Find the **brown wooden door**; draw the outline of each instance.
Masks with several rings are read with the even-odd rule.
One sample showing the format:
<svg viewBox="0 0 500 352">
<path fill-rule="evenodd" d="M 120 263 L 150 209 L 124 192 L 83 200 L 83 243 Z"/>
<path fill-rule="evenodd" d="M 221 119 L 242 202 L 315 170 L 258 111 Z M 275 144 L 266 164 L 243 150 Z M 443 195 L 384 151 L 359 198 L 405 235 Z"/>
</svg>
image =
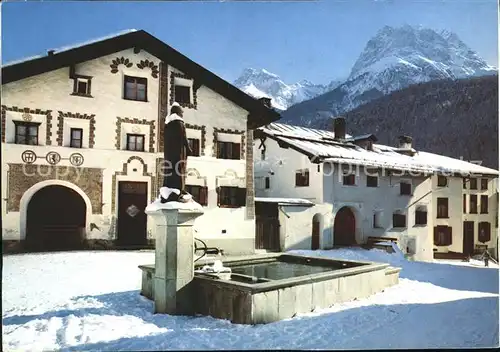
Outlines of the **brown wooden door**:
<svg viewBox="0 0 500 352">
<path fill-rule="evenodd" d="M 147 182 L 136 182 L 122 181 L 119 182 L 118 205 L 118 215 L 117 236 L 119 245 L 128 246 L 140 246 L 147 244 L 147 216 L 144 211 L 147 205 Z"/>
<path fill-rule="evenodd" d="M 335 217 L 334 226 L 334 246 L 351 245 L 356 244 L 355 237 L 355 217 L 352 211 L 347 207 L 342 207 L 338 212 Z"/>
<path fill-rule="evenodd" d="M 320 247 L 320 222 L 316 221 L 313 221 L 312 226 L 312 236 L 311 249 L 314 250 L 319 249 Z"/>
<path fill-rule="evenodd" d="M 275 251 L 280 251 L 279 230 L 280 228 L 279 219 L 270 217 L 260 216 L 256 216 L 256 241 L 255 245 L 256 249 L 263 249 Z"/>
<path fill-rule="evenodd" d="M 472 255 L 474 250 L 474 222 L 472 221 L 464 221 L 463 224 L 463 254 L 468 255 Z"/>
</svg>

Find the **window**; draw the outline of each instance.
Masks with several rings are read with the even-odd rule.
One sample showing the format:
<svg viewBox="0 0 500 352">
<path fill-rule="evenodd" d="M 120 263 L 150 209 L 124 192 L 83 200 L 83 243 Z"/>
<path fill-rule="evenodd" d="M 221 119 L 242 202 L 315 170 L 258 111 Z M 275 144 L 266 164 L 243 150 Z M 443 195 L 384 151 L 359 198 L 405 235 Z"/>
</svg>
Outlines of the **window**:
<svg viewBox="0 0 500 352">
<path fill-rule="evenodd" d="M 473 190 L 477 190 L 477 179 L 473 178 L 471 178 L 469 182 L 470 184 L 470 189 Z"/>
<path fill-rule="evenodd" d="M 479 222 L 478 225 L 478 241 L 482 243 L 483 243 L 487 242 L 491 240 L 490 223 L 488 222 Z"/>
<path fill-rule="evenodd" d="M 416 208 L 415 213 L 415 225 L 426 225 L 427 223 L 427 210 L 425 206 L 420 206 Z"/>
<path fill-rule="evenodd" d="M 378 177 L 376 176 L 367 176 L 367 187 L 378 187 Z"/>
<path fill-rule="evenodd" d="M 435 226 L 434 229 L 434 245 L 439 246 L 448 246 L 452 244 L 452 228 L 448 226 Z"/>
<path fill-rule="evenodd" d="M 82 144 L 83 130 L 80 128 L 71 128 L 70 131 L 70 147 L 75 148 L 82 148 Z"/>
<path fill-rule="evenodd" d="M 411 195 L 411 184 L 407 182 L 401 182 L 400 185 L 400 195 Z"/>
<path fill-rule="evenodd" d="M 217 141 L 217 158 L 222 159 L 234 159 L 232 160 L 240 159 L 240 143 L 224 142 Z"/>
<path fill-rule="evenodd" d="M 245 206 L 246 202 L 246 188 L 230 187 L 220 187 L 217 189 L 218 197 L 218 206 L 221 207 L 232 208 L 241 207 Z"/>
<path fill-rule="evenodd" d="M 199 139 L 193 138 L 188 138 L 188 143 L 192 153 L 191 156 L 200 156 L 200 143 Z"/>
<path fill-rule="evenodd" d="M 24 122 L 18 121 L 14 121 L 15 127 L 15 144 L 38 145 L 38 131 L 40 123 Z"/>
<path fill-rule="evenodd" d="M 480 198 L 480 213 L 483 214 L 488 214 L 488 195 L 481 195 Z"/>
<path fill-rule="evenodd" d="M 191 185 L 186 185 L 186 191 L 192 195 L 194 200 L 200 204 L 201 205 L 206 206 L 207 204 L 207 187 Z"/>
<path fill-rule="evenodd" d="M 124 76 L 124 99 L 128 100 L 143 101 L 147 101 L 147 79 L 138 77 Z"/>
<path fill-rule="evenodd" d="M 394 213 L 393 216 L 393 227 L 396 228 L 405 228 L 406 226 L 406 215 L 402 213 Z"/>
<path fill-rule="evenodd" d="M 463 189 L 467 189 L 467 178 L 463 178 Z"/>
<path fill-rule="evenodd" d="M 266 149 L 262 149 L 261 152 L 261 160 L 265 160 L 266 155 L 265 150 Z"/>
<path fill-rule="evenodd" d="M 175 101 L 181 104 L 190 104 L 191 102 L 191 89 L 189 86 L 175 85 L 174 90 L 175 97 Z"/>
<path fill-rule="evenodd" d="M 269 189 L 270 187 L 270 177 L 265 177 L 265 189 Z"/>
<path fill-rule="evenodd" d="M 144 135 L 134 134 L 127 134 L 127 150 L 134 151 L 144 151 Z"/>
<path fill-rule="evenodd" d="M 296 187 L 305 187 L 309 186 L 309 170 L 297 170 L 295 176 L 295 181 Z"/>
<path fill-rule="evenodd" d="M 488 188 L 488 179 L 481 179 L 481 190 L 487 190 Z"/>
<path fill-rule="evenodd" d="M 470 195 L 469 202 L 469 213 L 472 214 L 477 214 L 477 195 Z"/>
<path fill-rule="evenodd" d="M 343 185 L 351 186 L 355 185 L 355 175 L 353 174 L 343 175 Z"/>
<path fill-rule="evenodd" d="M 73 95 L 85 96 L 90 97 L 91 91 L 91 79 L 90 77 L 82 76 L 75 76 L 74 79 L 73 91 Z"/>
<path fill-rule="evenodd" d="M 437 198 L 437 218 L 448 218 L 448 198 Z"/>
<path fill-rule="evenodd" d="M 465 215 L 466 211 L 467 198 L 465 194 L 463 194 L 463 212 Z"/>
<path fill-rule="evenodd" d="M 382 223 L 382 212 L 380 211 L 378 211 L 373 214 L 373 228 L 383 228 Z"/>
<path fill-rule="evenodd" d="M 446 177 L 441 175 L 438 175 L 437 179 L 437 183 L 438 187 L 446 187 L 447 185 L 447 181 L 448 181 Z"/>
</svg>

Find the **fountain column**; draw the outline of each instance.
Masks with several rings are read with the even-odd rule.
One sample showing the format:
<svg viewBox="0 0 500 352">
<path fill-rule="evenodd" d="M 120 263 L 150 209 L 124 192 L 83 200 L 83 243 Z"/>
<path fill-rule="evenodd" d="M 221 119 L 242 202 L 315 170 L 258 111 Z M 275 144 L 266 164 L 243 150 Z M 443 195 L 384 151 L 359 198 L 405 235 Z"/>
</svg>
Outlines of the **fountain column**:
<svg viewBox="0 0 500 352">
<path fill-rule="evenodd" d="M 175 315 L 193 315 L 193 302 L 191 298 L 191 285 L 194 275 L 194 239 L 192 227 L 196 219 L 204 213 L 199 210 L 168 209 L 145 210 L 154 222 L 153 234 L 155 239 L 155 272 L 153 280 L 154 312 Z"/>
</svg>

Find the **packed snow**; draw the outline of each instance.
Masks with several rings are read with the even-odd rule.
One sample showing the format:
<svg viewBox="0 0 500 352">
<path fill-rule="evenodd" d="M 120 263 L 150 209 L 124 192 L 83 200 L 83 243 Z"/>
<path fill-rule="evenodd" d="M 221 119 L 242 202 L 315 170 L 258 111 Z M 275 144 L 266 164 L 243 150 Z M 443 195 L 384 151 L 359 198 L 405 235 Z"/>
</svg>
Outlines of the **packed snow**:
<svg viewBox="0 0 500 352">
<path fill-rule="evenodd" d="M 499 344 L 498 284 L 498 267 L 485 268 L 465 263 L 454 265 L 443 263 L 424 263 L 407 261 L 400 252 L 390 254 L 382 250 L 338 249 L 339 250 L 293 251 L 302 254 L 384 262 L 402 268 L 400 283 L 366 299 L 348 302 L 271 324 L 254 326 L 240 325 L 209 317 L 190 317 L 153 314 L 153 303 L 139 295 L 141 273 L 137 265 L 154 263 L 154 251 L 85 252 L 8 255 L 3 257 L 2 307 L 3 325 L 3 347 L 4 351 L 23 350 L 166 350 L 177 349 L 341 349 L 491 347 Z"/>
</svg>

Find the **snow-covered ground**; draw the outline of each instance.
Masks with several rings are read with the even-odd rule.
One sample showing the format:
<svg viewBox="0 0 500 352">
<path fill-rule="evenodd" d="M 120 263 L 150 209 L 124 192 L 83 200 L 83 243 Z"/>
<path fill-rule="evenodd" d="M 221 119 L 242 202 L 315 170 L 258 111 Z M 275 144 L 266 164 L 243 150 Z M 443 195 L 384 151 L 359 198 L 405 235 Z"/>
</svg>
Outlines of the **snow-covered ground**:
<svg viewBox="0 0 500 352">
<path fill-rule="evenodd" d="M 207 349 L 328 349 L 349 348 L 366 349 L 393 348 L 486 347 L 499 346 L 498 267 L 483 268 L 469 263 L 423 263 L 406 261 L 400 253 L 389 254 L 381 250 L 340 249 L 325 251 L 293 251 L 310 255 L 389 262 L 402 268 L 400 283 L 366 299 L 349 302 L 287 320 L 265 325 L 253 326 L 238 325 L 209 317 L 180 317 L 152 314 L 153 303 L 139 295 L 140 271 L 136 265 L 154 263 L 154 252 L 84 252 L 17 255 L 4 256 L 2 286 L 3 350 L 130 350 Z"/>
</svg>

